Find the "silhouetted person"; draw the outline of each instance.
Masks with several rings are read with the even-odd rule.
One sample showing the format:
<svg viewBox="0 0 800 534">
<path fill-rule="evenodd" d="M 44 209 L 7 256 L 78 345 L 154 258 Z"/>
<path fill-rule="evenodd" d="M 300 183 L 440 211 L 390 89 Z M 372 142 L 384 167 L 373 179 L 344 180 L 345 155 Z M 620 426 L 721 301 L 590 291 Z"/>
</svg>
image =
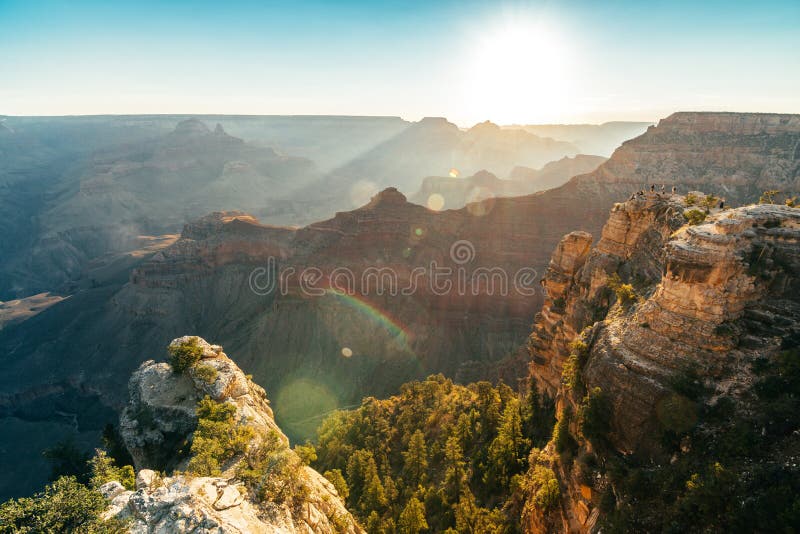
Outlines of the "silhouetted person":
<svg viewBox="0 0 800 534">
<path fill-rule="evenodd" d="M 672 189 L 672 194 L 676 194 L 677 189 L 676 186 L 673 186 Z"/>
<path fill-rule="evenodd" d="M 663 183 L 661 186 L 661 192 L 662 194 L 665 193 L 665 186 Z"/>
<path fill-rule="evenodd" d="M 722 201 L 720 201 L 719 208 L 720 210 L 724 210 L 724 200 Z"/>
<path fill-rule="evenodd" d="M 655 185 L 653 184 L 651 184 L 650 189 L 651 192 L 655 192 Z"/>
</svg>

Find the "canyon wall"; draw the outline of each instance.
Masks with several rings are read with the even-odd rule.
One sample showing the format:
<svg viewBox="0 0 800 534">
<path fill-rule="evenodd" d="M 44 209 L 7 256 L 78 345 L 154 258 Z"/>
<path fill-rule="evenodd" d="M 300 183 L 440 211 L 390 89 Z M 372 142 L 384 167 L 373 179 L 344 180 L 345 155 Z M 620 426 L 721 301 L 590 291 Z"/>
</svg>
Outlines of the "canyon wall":
<svg viewBox="0 0 800 534">
<path fill-rule="evenodd" d="M 684 428 L 674 420 L 683 408 L 694 406 L 676 384 L 687 375 L 709 390 L 709 399 L 726 397 L 746 414 L 757 361 L 768 361 L 800 343 L 800 208 L 768 204 L 713 211 L 703 223 L 686 226 L 683 213 L 689 210 L 685 197 L 657 194 L 615 205 L 596 245 L 589 251 L 590 235 L 575 232 L 564 237 L 553 255 L 544 282 L 548 295 L 530 336 L 531 372 L 542 388 L 556 398 L 557 415 L 578 445 L 575 455 L 599 455 L 602 462 L 617 454 L 656 464 L 675 461 L 692 448 L 688 436 L 692 421 Z M 539 517 L 528 526 L 534 533 L 556 527 L 576 533 L 597 530 L 602 494 L 614 490 L 607 471 L 597 467 L 588 478 L 573 457 L 553 454 L 550 464 L 560 479 L 562 498 L 556 517 Z M 583 434 L 581 422 L 591 395 L 601 395 L 607 404 L 608 428 L 604 439 L 611 451 L 598 451 L 597 442 Z M 672 458 L 664 443 L 665 428 L 681 437 L 679 450 Z"/>
</svg>

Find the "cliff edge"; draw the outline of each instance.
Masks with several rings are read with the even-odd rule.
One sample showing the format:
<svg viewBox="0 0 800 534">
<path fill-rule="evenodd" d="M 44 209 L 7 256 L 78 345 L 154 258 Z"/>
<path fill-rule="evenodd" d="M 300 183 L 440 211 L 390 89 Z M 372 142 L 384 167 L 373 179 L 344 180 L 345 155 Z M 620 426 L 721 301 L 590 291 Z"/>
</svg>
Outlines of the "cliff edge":
<svg viewBox="0 0 800 534">
<path fill-rule="evenodd" d="M 171 363 L 144 362 L 131 378 L 129 385 L 130 401 L 120 417 L 121 437 L 134 460 L 136 471 L 136 491 L 128 491 L 118 482 L 107 482 L 100 490 L 111 503 L 106 515 L 125 521 L 130 532 L 195 532 L 356 533 L 363 532 L 344 506 L 333 485 L 302 461 L 289 446 L 289 440 L 276 425 L 264 390 L 247 377 L 220 347 L 192 335 L 173 340 L 170 345 Z"/>
<path fill-rule="evenodd" d="M 541 388 L 556 399 L 558 424 L 541 462 L 552 468 L 560 480 L 561 504 L 556 513 L 533 515 L 527 525 L 528 531 L 594 532 L 617 517 L 629 529 L 635 525 L 646 531 L 685 521 L 703 477 L 740 479 L 739 485 L 722 485 L 713 492 L 731 492 L 731 521 L 751 521 L 756 531 L 765 525 L 757 512 L 747 511 L 773 481 L 785 480 L 790 486 L 798 481 L 798 470 L 784 460 L 796 451 L 796 425 L 786 406 L 793 406 L 792 371 L 800 343 L 800 208 L 771 204 L 752 205 L 734 209 L 697 209 L 705 198 L 700 192 L 685 196 L 652 194 L 614 205 L 597 246 L 590 248 L 592 237 L 583 231 L 566 235 L 555 251 L 543 283 L 548 295 L 530 336 L 531 372 Z M 659 484 L 676 492 L 659 496 Z M 739 506 L 735 490 L 749 495 Z M 650 480 L 651 490 L 642 492 L 641 480 Z M 700 505 L 690 511 L 702 517 Z M 764 502 L 779 500 L 773 495 Z"/>
</svg>

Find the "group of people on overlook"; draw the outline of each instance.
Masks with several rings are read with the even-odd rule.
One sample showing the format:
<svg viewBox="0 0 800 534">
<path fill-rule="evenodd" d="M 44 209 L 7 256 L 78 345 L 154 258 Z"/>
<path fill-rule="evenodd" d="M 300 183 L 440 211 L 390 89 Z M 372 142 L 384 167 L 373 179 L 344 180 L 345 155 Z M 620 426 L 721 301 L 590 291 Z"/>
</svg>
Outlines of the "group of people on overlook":
<svg viewBox="0 0 800 534">
<path fill-rule="evenodd" d="M 642 200 L 646 199 L 647 195 L 644 189 L 642 189 L 632 194 L 629 200 Z M 650 188 L 650 193 L 659 196 L 666 195 L 666 188 L 665 184 L 661 184 L 660 189 L 660 193 L 656 193 L 656 185 L 651 183 Z M 722 210 L 724 209 L 724 199 L 720 199 L 719 205 L 719 209 Z M 672 185 L 671 194 L 673 195 L 677 194 L 677 187 Z"/>
</svg>

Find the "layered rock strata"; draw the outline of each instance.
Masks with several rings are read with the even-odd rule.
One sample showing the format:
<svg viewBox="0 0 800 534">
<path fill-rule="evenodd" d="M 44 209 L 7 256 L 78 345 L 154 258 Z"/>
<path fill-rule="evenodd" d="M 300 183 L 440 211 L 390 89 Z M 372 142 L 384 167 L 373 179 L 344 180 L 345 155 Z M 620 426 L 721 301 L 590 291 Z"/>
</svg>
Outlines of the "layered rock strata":
<svg viewBox="0 0 800 534">
<path fill-rule="evenodd" d="M 675 398 L 674 379 L 690 369 L 714 394 L 738 398 L 753 384 L 751 364 L 800 342 L 800 208 L 766 204 L 712 212 L 701 225 L 682 225 L 685 198 L 652 196 L 645 201 L 635 200 L 614 206 L 599 243 L 587 254 L 588 235 L 572 233 L 564 238 L 554 254 L 544 282 L 548 296 L 531 334 L 532 373 L 539 378 L 541 386 L 556 397 L 559 419 L 578 412 L 581 399 L 575 397 L 563 370 L 571 355 L 581 351 L 580 381 L 586 391 L 600 387 L 610 405 L 609 442 L 618 453 L 640 455 L 664 463 L 660 442 L 664 413 L 659 409 Z M 588 485 L 574 467 L 556 460 L 553 465 L 560 478 L 562 493 L 561 521 L 565 531 L 593 532 L 598 522 L 598 496 L 608 489 L 605 476 Z M 624 305 L 611 288 L 628 281 L 635 295 Z M 591 444 L 580 436 L 574 417 L 569 426 L 582 451 L 592 452 Z M 580 339 L 585 345 L 577 349 L 573 342 Z M 528 530 L 542 531 L 532 523 Z"/>
</svg>

